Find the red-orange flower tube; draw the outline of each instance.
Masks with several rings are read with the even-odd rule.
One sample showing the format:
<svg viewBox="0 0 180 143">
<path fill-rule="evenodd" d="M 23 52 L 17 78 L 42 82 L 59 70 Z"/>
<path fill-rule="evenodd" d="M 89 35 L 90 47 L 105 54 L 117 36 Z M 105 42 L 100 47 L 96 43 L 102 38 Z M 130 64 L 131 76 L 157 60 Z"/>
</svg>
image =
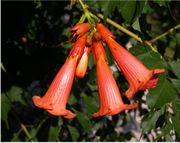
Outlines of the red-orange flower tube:
<svg viewBox="0 0 180 143">
<path fill-rule="evenodd" d="M 69 55 L 71 55 L 73 57 L 78 55 L 78 61 L 79 61 L 83 54 L 86 42 L 86 38 L 87 37 L 83 36 L 78 39 L 77 40 L 74 44 L 73 42 L 73 48 L 71 50 Z"/>
<path fill-rule="evenodd" d="M 125 94 L 128 99 L 132 99 L 133 98 L 135 93 L 139 90 L 143 90 L 155 87 L 158 81 L 158 79 L 156 76 L 156 74 L 164 73 L 165 71 L 165 69 L 154 69 L 150 70 L 147 68 L 135 57 L 124 48 L 115 41 L 115 40 L 110 37 L 108 37 L 106 41 L 107 44 L 118 66 L 119 67 L 126 78 L 129 84 L 129 88 L 125 93 Z"/>
<path fill-rule="evenodd" d="M 70 29 L 70 31 L 72 34 L 73 39 L 76 39 L 77 37 L 77 39 L 82 36 L 87 32 L 89 31 L 92 26 L 91 24 L 87 23 L 77 23 L 75 26 Z"/>
<path fill-rule="evenodd" d="M 99 32 L 103 41 L 106 41 L 108 37 L 110 37 L 115 38 L 115 37 L 109 29 L 105 27 L 102 23 L 97 23 L 96 26 L 97 31 Z"/>
<path fill-rule="evenodd" d="M 63 116 L 66 118 L 70 119 L 75 117 L 76 115 L 69 110 L 66 109 L 66 104 L 69 97 L 73 82 L 75 74 L 77 64 L 79 57 L 81 57 L 84 50 L 84 48 L 86 40 L 84 37 L 80 37 L 73 45 L 73 47 L 70 52 L 69 56 L 55 77 L 46 93 L 43 97 L 35 96 L 32 97 L 34 103 L 37 107 L 45 109 L 48 112 L 53 115 L 58 116 Z"/>
<path fill-rule="evenodd" d="M 63 116 L 66 118 L 74 118 L 76 115 L 70 111 L 66 109 L 66 104 L 72 87 L 75 71 L 76 66 L 77 62 L 77 55 L 76 57 L 72 57 L 70 56 L 66 61 L 57 74 L 46 93 L 42 98 L 38 96 L 33 96 L 33 98 L 32 98 L 34 103 L 37 107 L 45 109 L 48 112 L 53 115 L 58 116 Z"/>
<path fill-rule="evenodd" d="M 132 109 L 137 107 L 138 105 L 137 103 L 128 105 L 123 103 L 123 101 L 121 97 L 121 95 L 115 80 L 105 60 L 103 49 L 103 47 L 101 43 L 101 41 L 97 42 L 93 42 L 93 52 L 96 62 L 96 73 L 97 77 L 98 89 L 100 101 L 100 108 L 99 112 L 95 113 L 91 116 L 96 117 L 107 115 L 114 115 L 119 113 L 125 110 L 126 109 Z"/>
</svg>

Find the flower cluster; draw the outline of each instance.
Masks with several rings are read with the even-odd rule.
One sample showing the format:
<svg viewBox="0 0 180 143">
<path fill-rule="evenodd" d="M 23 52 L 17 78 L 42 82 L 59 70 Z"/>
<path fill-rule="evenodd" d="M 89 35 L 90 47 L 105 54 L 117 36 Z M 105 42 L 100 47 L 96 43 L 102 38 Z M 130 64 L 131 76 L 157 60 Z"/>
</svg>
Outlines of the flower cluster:
<svg viewBox="0 0 180 143">
<path fill-rule="evenodd" d="M 69 97 L 73 82 L 75 77 L 79 78 L 83 78 L 86 74 L 88 63 L 88 58 L 91 50 L 92 51 L 96 64 L 96 74 L 98 87 L 98 91 L 100 100 L 100 110 L 92 115 L 94 117 L 109 115 L 114 115 L 119 113 L 125 110 L 133 109 L 138 107 L 138 103 L 130 104 L 124 104 L 121 95 L 120 91 L 111 71 L 108 65 L 106 54 L 103 44 L 107 44 L 113 57 L 117 64 L 117 65 L 127 80 L 129 84 L 129 89 L 125 93 L 125 95 L 129 100 L 133 98 L 135 94 L 138 90 L 143 90 L 155 87 L 158 81 L 157 74 L 163 73 L 166 71 L 163 69 L 154 69 L 150 70 L 146 67 L 135 57 L 119 44 L 115 41 L 115 37 L 102 23 L 98 23 L 95 25 L 87 23 L 77 23 L 70 31 L 72 34 L 72 47 L 66 60 L 64 64 L 59 71 L 55 77 L 46 93 L 42 98 L 38 96 L 33 96 L 32 98 L 35 105 L 40 108 L 44 109 L 51 114 L 57 116 L 63 116 L 69 119 L 73 118 L 77 115 L 66 109 L 66 105 Z"/>
</svg>

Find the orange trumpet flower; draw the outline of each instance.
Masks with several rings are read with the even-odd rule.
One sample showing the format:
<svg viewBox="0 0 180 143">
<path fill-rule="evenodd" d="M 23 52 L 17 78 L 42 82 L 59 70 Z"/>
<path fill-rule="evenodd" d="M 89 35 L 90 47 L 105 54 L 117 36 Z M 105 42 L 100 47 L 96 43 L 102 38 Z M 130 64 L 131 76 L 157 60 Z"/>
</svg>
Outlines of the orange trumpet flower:
<svg viewBox="0 0 180 143">
<path fill-rule="evenodd" d="M 72 37 L 73 39 L 77 39 L 82 36 L 91 29 L 92 25 L 88 23 L 77 23 L 75 26 L 70 29 L 71 34 L 72 32 Z"/>
<path fill-rule="evenodd" d="M 86 42 L 86 38 L 84 35 L 82 38 L 81 36 L 78 40 L 77 38 L 77 41 L 73 43 L 73 47 L 70 52 L 69 55 L 71 55 L 73 57 L 78 55 L 78 59 L 79 61 L 82 56 L 84 51 L 84 50 Z"/>
<path fill-rule="evenodd" d="M 118 66 L 119 67 L 126 78 L 129 84 L 129 88 L 125 93 L 125 94 L 128 99 L 132 99 L 133 98 L 135 93 L 139 90 L 143 90 L 155 87 L 158 81 L 158 79 L 156 76 L 157 74 L 164 73 L 165 71 L 165 69 L 154 69 L 150 70 L 147 68 L 135 57 L 124 48 L 120 45 L 113 39 L 110 37 L 108 37 L 106 41 L 107 44 Z"/>
<path fill-rule="evenodd" d="M 37 107 L 45 109 L 48 112 L 53 115 L 58 116 L 63 116 L 70 119 L 75 117 L 76 115 L 70 111 L 66 109 L 66 105 L 68 98 L 69 97 L 73 82 L 75 71 L 76 66 L 77 62 L 77 55 L 76 57 L 72 57 L 70 56 L 66 61 L 57 74 L 46 93 L 42 98 L 38 96 L 33 96 L 32 98 L 34 103 Z"/>
<path fill-rule="evenodd" d="M 73 82 L 77 63 L 81 56 L 84 50 L 86 40 L 84 37 L 80 37 L 73 45 L 73 47 L 70 52 L 69 56 L 62 67 L 61 68 L 52 82 L 49 88 L 46 93 L 42 98 L 38 96 L 33 96 L 32 99 L 34 103 L 37 107 L 45 109 L 48 112 L 53 115 L 58 116 L 63 116 L 66 118 L 70 119 L 75 117 L 76 115 L 69 110 L 66 109 L 66 104 L 69 97 Z"/>
<path fill-rule="evenodd" d="M 93 42 L 93 52 L 96 62 L 96 73 L 97 77 L 98 89 L 100 101 L 100 111 L 92 115 L 93 117 L 97 117 L 107 115 L 114 115 L 119 113 L 127 109 L 132 109 L 138 107 L 138 105 L 137 103 L 128 105 L 123 103 L 120 92 L 111 71 L 108 66 L 105 59 L 107 57 L 104 57 L 103 47 L 101 43 L 101 41 L 97 42 Z"/>
<path fill-rule="evenodd" d="M 115 38 L 115 37 L 109 29 L 105 27 L 102 23 L 97 23 L 96 26 L 97 31 L 99 32 L 103 41 L 106 41 L 108 37 L 110 37 Z"/>
</svg>

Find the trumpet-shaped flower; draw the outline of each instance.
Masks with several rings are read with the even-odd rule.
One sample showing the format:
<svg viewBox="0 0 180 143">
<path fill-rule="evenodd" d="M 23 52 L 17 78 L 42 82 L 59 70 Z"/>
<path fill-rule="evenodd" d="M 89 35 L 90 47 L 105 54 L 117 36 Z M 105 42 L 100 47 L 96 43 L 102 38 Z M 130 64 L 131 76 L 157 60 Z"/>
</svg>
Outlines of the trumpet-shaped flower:
<svg viewBox="0 0 180 143">
<path fill-rule="evenodd" d="M 115 37 L 108 28 L 107 28 L 101 23 L 97 23 L 96 26 L 97 31 L 99 32 L 103 41 L 106 41 L 108 37 L 110 37 L 115 38 Z"/>
<path fill-rule="evenodd" d="M 83 78 L 85 75 L 87 70 L 88 64 L 88 59 L 90 52 L 90 48 L 89 47 L 85 47 L 84 49 L 84 53 L 83 53 L 81 58 L 77 66 L 76 71 L 76 77 L 81 78 Z"/>
<path fill-rule="evenodd" d="M 92 26 L 91 24 L 87 23 L 77 23 L 75 26 L 70 29 L 71 34 L 72 32 L 72 37 L 73 39 L 77 39 L 85 34 L 85 33 L 89 31 Z"/>
<path fill-rule="evenodd" d="M 86 39 L 87 38 L 81 37 L 73 44 L 73 47 L 70 52 L 69 56 L 62 67 L 61 68 L 52 82 L 49 88 L 46 93 L 42 98 L 38 96 L 33 96 L 33 101 L 36 106 L 44 109 L 51 114 L 57 116 L 63 116 L 70 119 L 75 117 L 76 115 L 69 110 L 66 109 L 66 104 L 69 97 L 73 82 L 76 70 L 76 66 L 78 61 L 82 55 L 84 50 Z"/>
<path fill-rule="evenodd" d="M 129 84 L 129 88 L 125 93 L 125 94 L 128 99 L 132 99 L 133 98 L 135 93 L 139 90 L 143 90 L 155 87 L 158 81 L 158 79 L 156 76 L 156 74 L 164 73 L 165 71 L 165 69 L 154 69 L 150 70 L 147 68 L 135 57 L 124 48 L 115 41 L 115 40 L 110 37 L 108 37 L 106 41 L 107 44 L 118 66 L 119 67 L 126 78 Z"/>
<path fill-rule="evenodd" d="M 45 109 L 48 112 L 53 115 L 58 116 L 63 116 L 66 118 L 74 118 L 76 115 L 69 110 L 66 109 L 66 105 L 72 86 L 74 77 L 77 61 L 77 56 L 75 57 L 69 57 L 61 68 L 52 82 L 49 88 L 46 93 L 42 98 L 38 96 L 33 96 L 33 98 L 32 98 L 34 103 L 37 107 Z"/>
<path fill-rule="evenodd" d="M 115 80 L 106 62 L 104 57 L 104 53 L 102 47 L 103 47 L 100 41 L 98 42 L 93 42 L 93 52 L 96 62 L 96 71 L 97 77 L 98 89 L 100 101 L 100 111 L 96 113 L 93 114 L 93 117 L 97 117 L 107 115 L 114 115 L 119 113 L 127 109 L 132 109 L 137 107 L 138 105 L 137 103 L 128 105 L 129 104 L 124 104 L 119 90 Z"/>
<path fill-rule="evenodd" d="M 77 40 L 74 44 L 73 42 L 73 47 L 70 52 L 69 55 L 72 55 L 70 56 L 74 57 L 78 55 L 78 59 L 79 61 L 82 56 L 84 51 L 84 50 L 86 42 L 86 38 L 87 37 L 83 36 L 78 39 Z"/>
<path fill-rule="evenodd" d="M 101 57 L 99 56 L 102 56 L 106 62 L 107 60 L 107 58 L 106 53 L 102 44 L 101 41 L 95 41 L 97 42 L 93 42 L 93 46 L 92 51 L 95 61 L 99 61 L 97 60 Z"/>
</svg>

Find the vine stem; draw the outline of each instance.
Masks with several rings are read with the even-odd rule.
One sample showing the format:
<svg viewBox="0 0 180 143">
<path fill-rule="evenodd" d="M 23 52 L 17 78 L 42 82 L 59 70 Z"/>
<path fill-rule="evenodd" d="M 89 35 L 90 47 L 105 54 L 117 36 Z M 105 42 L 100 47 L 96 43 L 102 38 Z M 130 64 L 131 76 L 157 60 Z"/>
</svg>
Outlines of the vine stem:
<svg viewBox="0 0 180 143">
<path fill-rule="evenodd" d="M 179 28 L 180 28 L 180 24 L 179 24 L 174 27 L 170 29 L 164 33 L 158 36 L 153 39 L 148 41 L 148 42 L 152 44 L 153 43 L 165 36 L 170 33 Z"/>
<path fill-rule="evenodd" d="M 32 138 L 31 136 L 24 124 L 21 123 L 20 125 L 23 130 L 30 141 Z"/>
<path fill-rule="evenodd" d="M 153 47 L 149 41 L 143 41 L 139 36 L 125 28 L 114 21 L 108 18 L 105 19 L 109 24 L 111 24 L 112 25 L 121 31 L 125 33 L 138 41 L 142 43 L 144 43 L 150 47 L 154 52 L 158 52 L 155 47 Z M 103 15 L 99 13 L 98 12 L 97 16 L 102 19 L 104 19 L 104 16 L 105 15 Z"/>
<path fill-rule="evenodd" d="M 82 1 L 83 0 L 78 0 L 83 9 L 84 12 L 86 9 L 86 7 Z"/>
</svg>

